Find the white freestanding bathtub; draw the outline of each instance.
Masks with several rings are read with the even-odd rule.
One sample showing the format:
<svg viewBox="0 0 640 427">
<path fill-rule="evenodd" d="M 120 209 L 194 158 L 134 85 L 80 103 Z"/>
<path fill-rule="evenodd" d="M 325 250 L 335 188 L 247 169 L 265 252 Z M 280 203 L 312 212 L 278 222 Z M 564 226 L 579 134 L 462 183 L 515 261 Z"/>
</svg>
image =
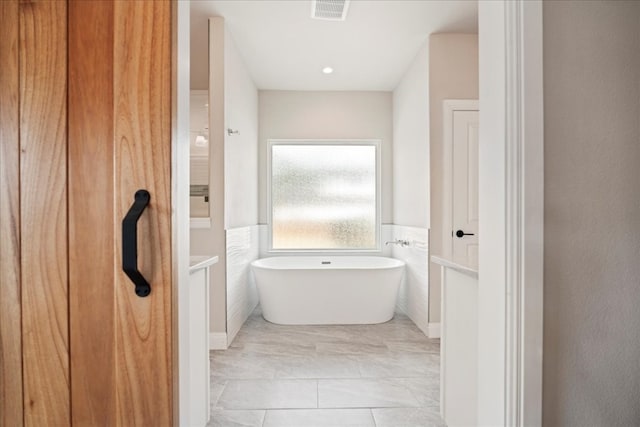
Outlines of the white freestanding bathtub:
<svg viewBox="0 0 640 427">
<path fill-rule="evenodd" d="M 390 258 L 370 256 L 285 256 L 260 259 L 251 263 L 255 277 L 264 318 L 272 323 L 294 325 L 357 324 L 372 324 L 386 322 L 393 317 L 398 291 L 404 268 L 404 262 Z"/>
</svg>

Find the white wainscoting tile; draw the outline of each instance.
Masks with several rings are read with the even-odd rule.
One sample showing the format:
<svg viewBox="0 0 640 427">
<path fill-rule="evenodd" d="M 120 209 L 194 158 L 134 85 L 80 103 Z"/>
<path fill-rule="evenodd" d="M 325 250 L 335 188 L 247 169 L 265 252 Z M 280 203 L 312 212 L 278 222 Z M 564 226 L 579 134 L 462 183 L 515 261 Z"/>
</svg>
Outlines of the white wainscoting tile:
<svg viewBox="0 0 640 427">
<path fill-rule="evenodd" d="M 257 225 L 231 229 L 226 231 L 227 255 L 227 342 L 229 346 L 246 320 L 258 303 L 258 293 L 250 266 L 251 262 L 259 257 L 259 230 Z"/>
<path fill-rule="evenodd" d="M 411 245 L 404 247 L 393 245 L 392 252 L 392 257 L 406 262 L 405 272 L 398 296 L 398 309 L 407 314 L 416 325 L 428 336 L 429 332 L 428 312 L 429 304 L 429 279 L 428 270 L 429 266 L 428 229 L 422 228 L 394 225 L 391 240 L 399 239 L 409 241 Z"/>
</svg>

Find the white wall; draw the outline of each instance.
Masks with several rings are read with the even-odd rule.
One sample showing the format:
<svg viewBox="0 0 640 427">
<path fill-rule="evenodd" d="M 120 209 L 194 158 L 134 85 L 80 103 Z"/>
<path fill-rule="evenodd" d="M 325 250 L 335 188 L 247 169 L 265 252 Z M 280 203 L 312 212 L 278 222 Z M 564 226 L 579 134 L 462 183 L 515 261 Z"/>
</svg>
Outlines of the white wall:
<svg viewBox="0 0 640 427">
<path fill-rule="evenodd" d="M 227 333 L 227 303 L 235 305 L 233 301 L 228 301 L 228 295 L 243 295 L 235 288 L 231 293 L 227 288 L 227 275 L 236 276 L 244 274 L 233 269 L 247 269 L 246 265 L 234 262 L 227 266 L 227 229 L 255 225 L 258 217 L 257 168 L 258 92 L 226 27 L 223 18 L 215 17 L 210 19 L 210 70 L 209 109 L 210 135 L 209 139 L 210 173 L 210 201 L 211 229 L 191 229 L 191 255 L 218 255 L 221 261 L 212 268 L 211 280 L 210 331 L 216 333 Z M 228 127 L 241 131 L 238 135 L 227 136 Z M 249 286 L 249 283 L 233 281 L 235 285 Z"/>
<path fill-rule="evenodd" d="M 429 194 L 429 73 L 429 52 L 428 43 L 424 44 L 393 93 L 393 218 L 396 225 L 428 228 L 430 223 Z"/>
<path fill-rule="evenodd" d="M 442 33 L 431 35 L 429 39 L 429 59 L 430 139 L 430 207 L 431 211 L 430 220 L 430 243 L 432 253 L 438 255 L 448 255 L 442 253 L 442 242 L 445 235 L 450 236 L 451 230 L 444 230 L 442 218 L 443 212 L 443 159 L 444 155 L 443 144 L 443 99 L 478 99 L 479 88 L 478 67 L 478 34 L 464 34 Z M 440 316 L 440 289 L 441 285 L 440 268 L 432 263 L 430 270 L 430 322 L 439 322 Z"/>
<path fill-rule="evenodd" d="M 190 238 L 190 255 L 214 255 L 219 256 L 219 262 L 212 267 L 210 279 L 210 295 L 212 303 L 210 313 L 210 326 L 212 332 L 221 333 L 226 333 L 226 316 L 224 302 L 226 298 L 226 250 L 224 226 L 224 99 L 225 88 L 224 75 L 225 30 L 223 18 L 213 18 L 209 19 L 209 75 L 209 158 L 210 166 L 209 207 L 211 222 L 210 228 L 191 229 Z M 200 55 L 207 55 L 207 52 L 201 52 Z"/>
<path fill-rule="evenodd" d="M 227 28 L 225 28 L 225 136 L 224 153 L 225 159 L 224 188 L 226 253 L 226 314 L 227 342 L 229 346 L 238 331 L 258 302 L 257 290 L 250 269 L 250 263 L 258 257 L 259 248 L 257 220 L 258 216 L 258 91 Z M 220 302 L 212 300 L 212 307 L 220 306 Z M 239 132 L 228 135 L 227 129 Z"/>
<path fill-rule="evenodd" d="M 392 94 L 388 92 L 316 92 L 294 91 L 259 91 L 259 141 L 260 223 L 267 224 L 267 170 L 266 166 L 267 156 L 266 144 L 268 139 L 380 139 L 382 147 L 382 223 L 392 223 L 392 137 Z"/>
<path fill-rule="evenodd" d="M 257 224 L 258 214 L 258 91 L 251 77 L 227 28 L 225 31 L 225 74 L 225 129 L 232 128 L 240 133 L 229 135 L 225 132 L 225 168 L 224 172 L 225 204 L 225 229 L 248 226 Z"/>
<path fill-rule="evenodd" d="M 640 425 L 640 284 L 640 57 L 640 2 L 616 2 L 595 1 L 591 2 L 543 2 L 544 100 L 544 196 L 544 302 L 543 425 L 579 426 L 594 425 L 623 426 Z"/>
<path fill-rule="evenodd" d="M 398 295 L 398 307 L 410 317 L 413 321 L 425 334 L 429 334 L 429 324 L 428 231 L 430 220 L 429 155 L 429 45 L 425 42 L 393 93 L 393 213 L 392 240 L 399 239 L 410 241 L 410 245 L 406 247 L 393 246 L 393 257 L 404 261 L 406 265 L 404 277 Z"/>
<path fill-rule="evenodd" d="M 505 274 L 506 256 L 506 212 L 507 198 L 505 185 L 506 127 L 505 85 L 506 77 L 506 44 L 504 26 L 506 10 L 505 1 L 479 1 L 479 104 L 480 108 L 479 151 L 479 267 L 478 318 L 478 425 L 505 425 L 506 386 L 505 370 L 506 358 L 506 325 L 505 321 L 507 286 Z"/>
</svg>

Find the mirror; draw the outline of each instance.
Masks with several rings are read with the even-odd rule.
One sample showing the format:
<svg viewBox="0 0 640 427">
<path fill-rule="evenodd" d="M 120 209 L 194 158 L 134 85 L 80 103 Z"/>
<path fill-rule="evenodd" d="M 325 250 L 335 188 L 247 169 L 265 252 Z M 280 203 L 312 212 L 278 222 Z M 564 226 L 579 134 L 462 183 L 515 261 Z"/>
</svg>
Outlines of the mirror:
<svg viewBox="0 0 640 427">
<path fill-rule="evenodd" d="M 208 113 L 208 90 L 191 90 L 190 95 L 190 210 L 192 218 L 209 218 L 209 136 Z"/>
</svg>

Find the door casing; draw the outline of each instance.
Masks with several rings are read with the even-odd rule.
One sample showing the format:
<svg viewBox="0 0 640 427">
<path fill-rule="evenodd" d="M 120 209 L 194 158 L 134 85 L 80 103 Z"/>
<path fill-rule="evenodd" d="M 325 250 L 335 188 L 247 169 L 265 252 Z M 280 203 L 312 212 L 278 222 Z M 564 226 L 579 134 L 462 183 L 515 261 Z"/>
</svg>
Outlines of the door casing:
<svg viewBox="0 0 640 427">
<path fill-rule="evenodd" d="M 511 426 L 542 425 L 542 398 L 543 240 L 544 205 L 543 120 L 542 0 L 479 0 L 479 74 L 480 82 L 479 215 L 480 219 L 478 322 L 478 424 Z"/>
</svg>

